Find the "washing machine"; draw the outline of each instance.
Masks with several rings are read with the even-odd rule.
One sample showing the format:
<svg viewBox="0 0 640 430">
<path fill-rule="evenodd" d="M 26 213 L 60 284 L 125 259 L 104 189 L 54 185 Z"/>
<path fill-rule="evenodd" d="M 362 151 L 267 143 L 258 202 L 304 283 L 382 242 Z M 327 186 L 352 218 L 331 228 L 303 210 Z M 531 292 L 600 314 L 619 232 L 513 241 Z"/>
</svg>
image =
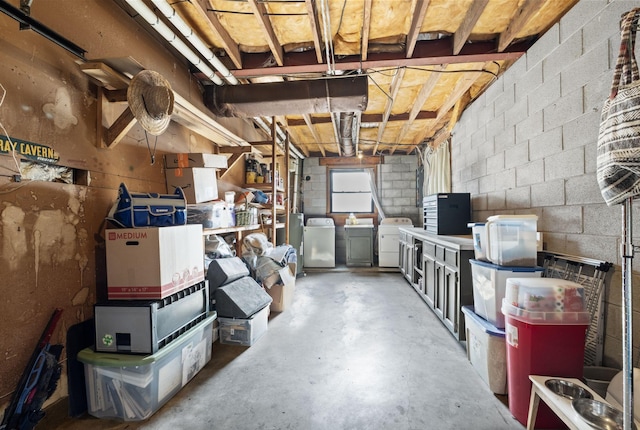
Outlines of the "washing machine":
<svg viewBox="0 0 640 430">
<path fill-rule="evenodd" d="M 304 254 L 304 267 L 313 268 L 317 267 L 322 268 L 331 268 L 335 267 L 335 225 L 332 218 L 309 218 L 303 232 Z"/>
<path fill-rule="evenodd" d="M 402 227 L 413 227 L 413 224 L 410 218 L 400 217 L 394 218 L 384 218 L 380 223 L 378 227 L 378 254 L 379 267 L 399 267 L 399 229 Z"/>
</svg>

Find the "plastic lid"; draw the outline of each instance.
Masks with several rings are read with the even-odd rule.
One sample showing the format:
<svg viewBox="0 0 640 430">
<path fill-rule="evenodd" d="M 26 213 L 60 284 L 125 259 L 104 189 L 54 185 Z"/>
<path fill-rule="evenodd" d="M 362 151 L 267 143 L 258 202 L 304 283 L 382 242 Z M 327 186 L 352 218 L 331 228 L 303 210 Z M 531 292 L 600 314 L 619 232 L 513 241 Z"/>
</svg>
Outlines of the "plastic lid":
<svg viewBox="0 0 640 430">
<path fill-rule="evenodd" d="M 524 220 L 522 221 L 531 220 L 536 220 L 536 222 L 538 218 L 537 215 L 530 214 L 532 215 L 497 215 L 491 216 L 486 219 L 489 221 L 510 220 L 514 219 L 515 220 Z"/>
<path fill-rule="evenodd" d="M 541 272 L 545 269 L 539 266 L 503 266 L 479 260 L 471 259 L 469 261 L 471 264 L 501 271 L 520 272 L 528 273 L 535 272 Z M 520 279 L 530 279 L 528 278 L 517 278 Z"/>
<path fill-rule="evenodd" d="M 104 352 L 96 352 L 91 348 L 86 348 L 80 351 L 77 355 L 77 360 L 83 363 L 88 364 L 106 367 L 118 367 L 147 366 L 159 360 L 169 354 L 175 349 L 184 346 L 180 339 L 176 339 L 154 354 L 150 355 L 140 355 Z M 212 325 L 216 318 L 216 314 L 210 316 L 193 327 L 183 334 L 185 340 L 189 335 L 201 330 L 205 329 L 207 325 Z"/>
<path fill-rule="evenodd" d="M 491 334 L 489 335 L 505 338 L 505 333 L 504 329 L 500 329 L 496 327 L 483 318 L 476 314 L 473 306 L 463 306 L 461 309 L 464 314 L 474 321 L 486 333 Z"/>
<path fill-rule="evenodd" d="M 506 284 L 510 284 L 533 289 L 538 288 L 546 288 L 544 289 L 561 287 L 565 289 L 583 288 L 583 286 L 577 282 L 556 278 L 525 278 L 511 277 L 507 279 Z"/>
<path fill-rule="evenodd" d="M 467 227 L 471 228 L 475 226 L 479 226 L 477 227 L 484 226 L 485 224 L 485 222 L 471 222 L 467 224 Z"/>
<path fill-rule="evenodd" d="M 589 312 L 543 312 L 529 311 L 512 305 L 508 303 L 503 298 L 501 311 L 504 315 L 527 323 L 541 325 L 545 324 L 552 325 L 589 325 L 590 320 L 590 316 Z"/>
</svg>

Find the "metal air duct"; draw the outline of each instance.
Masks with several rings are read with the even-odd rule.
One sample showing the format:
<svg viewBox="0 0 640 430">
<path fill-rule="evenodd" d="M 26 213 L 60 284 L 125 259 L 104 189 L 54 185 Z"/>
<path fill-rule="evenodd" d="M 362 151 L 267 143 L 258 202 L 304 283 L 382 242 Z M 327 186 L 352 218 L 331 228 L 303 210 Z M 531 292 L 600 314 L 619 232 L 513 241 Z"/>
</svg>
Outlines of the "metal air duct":
<svg viewBox="0 0 640 430">
<path fill-rule="evenodd" d="M 366 76 L 324 78 L 315 80 L 263 83 L 235 86 L 206 86 L 204 94 L 204 103 L 216 116 L 231 117 L 250 117 L 337 112 L 346 112 L 365 111 L 368 101 L 368 80 Z"/>
<path fill-rule="evenodd" d="M 340 113 L 340 119 L 339 136 L 342 155 L 347 157 L 356 155 L 355 154 L 353 139 L 353 123 L 355 114 L 352 111 L 347 113 Z"/>
</svg>

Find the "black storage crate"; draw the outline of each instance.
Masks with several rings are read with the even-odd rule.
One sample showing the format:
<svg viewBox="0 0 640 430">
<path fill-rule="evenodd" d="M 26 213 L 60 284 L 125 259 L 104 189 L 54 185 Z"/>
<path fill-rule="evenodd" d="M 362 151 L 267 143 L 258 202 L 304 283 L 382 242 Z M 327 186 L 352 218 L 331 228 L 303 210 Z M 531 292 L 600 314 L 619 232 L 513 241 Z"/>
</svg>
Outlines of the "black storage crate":
<svg viewBox="0 0 640 430">
<path fill-rule="evenodd" d="M 466 235 L 471 234 L 471 230 L 467 225 L 471 220 L 471 208 L 470 193 L 440 193 L 427 196 L 423 198 L 423 229 L 429 233 L 440 235 Z"/>
</svg>

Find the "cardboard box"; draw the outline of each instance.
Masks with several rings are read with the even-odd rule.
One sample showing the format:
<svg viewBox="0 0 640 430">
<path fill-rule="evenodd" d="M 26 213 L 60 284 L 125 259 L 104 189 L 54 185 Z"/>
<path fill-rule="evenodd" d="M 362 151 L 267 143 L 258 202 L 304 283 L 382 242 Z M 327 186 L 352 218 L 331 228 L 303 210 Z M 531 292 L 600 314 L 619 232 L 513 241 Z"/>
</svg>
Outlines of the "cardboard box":
<svg viewBox="0 0 640 430">
<path fill-rule="evenodd" d="M 280 281 L 266 289 L 267 293 L 271 296 L 273 300 L 270 306 L 271 311 L 276 312 L 282 312 L 286 310 L 291 306 L 295 289 L 295 277 L 291 272 L 291 266 L 293 266 L 293 270 L 295 270 L 295 263 L 291 263 L 279 271 L 280 275 Z"/>
<path fill-rule="evenodd" d="M 168 193 L 173 193 L 177 187 L 181 187 L 184 192 L 187 202 L 191 204 L 212 201 L 218 199 L 218 194 L 216 172 L 215 168 L 203 168 L 186 168 L 166 169 L 165 172 Z"/>
<path fill-rule="evenodd" d="M 162 299 L 189 286 L 204 280 L 204 250 L 202 226 L 198 224 L 180 226 L 125 229 L 106 229 L 107 286 L 109 299 Z"/>
<path fill-rule="evenodd" d="M 202 153 L 179 153 L 175 154 L 165 154 L 165 166 L 170 169 L 177 168 L 207 167 L 208 168 L 221 168 L 226 169 L 228 166 L 227 157 L 223 155 Z"/>
</svg>

